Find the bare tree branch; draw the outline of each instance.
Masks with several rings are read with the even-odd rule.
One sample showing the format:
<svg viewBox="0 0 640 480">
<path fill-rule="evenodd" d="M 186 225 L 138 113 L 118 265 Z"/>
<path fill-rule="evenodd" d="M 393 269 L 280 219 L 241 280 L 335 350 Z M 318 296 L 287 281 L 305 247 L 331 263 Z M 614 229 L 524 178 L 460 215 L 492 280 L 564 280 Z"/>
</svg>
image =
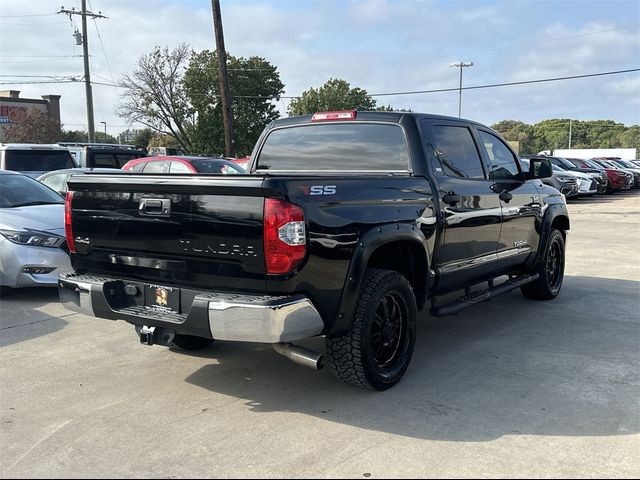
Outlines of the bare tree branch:
<svg viewBox="0 0 640 480">
<path fill-rule="evenodd" d="M 183 44 L 170 51 L 168 48 L 155 47 L 154 51 L 139 58 L 136 68 L 131 75 L 125 73 L 119 83 L 125 89 L 118 110 L 119 115 L 131 122 L 139 122 L 158 132 L 166 132 L 176 140 L 184 149 L 189 150 L 192 144 L 188 131 L 193 128 L 193 110 L 185 93 L 182 81 L 182 72 L 192 53 L 191 49 L 187 44 Z"/>
</svg>

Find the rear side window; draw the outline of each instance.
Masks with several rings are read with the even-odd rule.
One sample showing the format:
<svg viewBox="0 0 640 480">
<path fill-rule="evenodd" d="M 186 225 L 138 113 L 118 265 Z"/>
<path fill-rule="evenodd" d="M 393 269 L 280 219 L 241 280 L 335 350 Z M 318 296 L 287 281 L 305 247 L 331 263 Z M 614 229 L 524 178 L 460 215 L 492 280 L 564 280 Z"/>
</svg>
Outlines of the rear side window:
<svg viewBox="0 0 640 480">
<path fill-rule="evenodd" d="M 170 173 L 192 173 L 189 167 L 185 164 L 181 162 L 176 161 L 172 161 L 171 163 L 170 161 Z"/>
<path fill-rule="evenodd" d="M 69 173 L 61 173 L 57 174 L 53 174 L 41 181 L 46 185 L 57 192 L 66 191 L 66 184 L 69 177 Z"/>
<path fill-rule="evenodd" d="M 304 125 L 274 130 L 270 132 L 258 157 L 257 169 L 280 170 L 340 170 L 409 171 L 409 151 L 402 128 L 394 124 L 337 123 Z"/>
<path fill-rule="evenodd" d="M 76 167 L 71 154 L 66 150 L 17 150 L 7 149 L 5 152 L 5 169 L 22 172 L 36 171 L 45 172 Z"/>
<path fill-rule="evenodd" d="M 433 129 L 435 152 L 445 174 L 451 177 L 470 179 L 484 179 L 485 175 L 479 154 L 469 129 L 461 126 L 435 125 Z"/>
</svg>

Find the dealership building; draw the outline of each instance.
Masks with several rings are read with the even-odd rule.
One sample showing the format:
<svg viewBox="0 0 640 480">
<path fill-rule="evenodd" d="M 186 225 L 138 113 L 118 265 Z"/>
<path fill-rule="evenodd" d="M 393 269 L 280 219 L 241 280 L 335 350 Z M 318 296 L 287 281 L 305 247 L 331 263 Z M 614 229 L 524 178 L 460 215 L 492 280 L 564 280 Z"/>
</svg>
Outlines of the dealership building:
<svg viewBox="0 0 640 480">
<path fill-rule="evenodd" d="M 20 111 L 25 111 L 28 109 L 35 108 L 47 114 L 48 118 L 56 123 L 60 127 L 60 95 L 44 95 L 39 99 L 19 98 L 20 91 L 14 90 L 9 90 L 5 91 L 0 91 L 0 142 L 2 141 L 5 127 L 11 123 L 10 117 L 14 113 Z"/>
</svg>

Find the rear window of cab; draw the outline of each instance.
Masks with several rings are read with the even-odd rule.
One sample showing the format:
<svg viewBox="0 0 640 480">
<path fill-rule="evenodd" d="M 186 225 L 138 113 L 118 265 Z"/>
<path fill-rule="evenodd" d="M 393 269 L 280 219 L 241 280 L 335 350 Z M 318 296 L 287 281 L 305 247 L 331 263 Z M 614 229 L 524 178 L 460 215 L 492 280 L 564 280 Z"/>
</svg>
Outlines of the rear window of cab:
<svg viewBox="0 0 640 480">
<path fill-rule="evenodd" d="M 268 135 L 260 151 L 257 162 L 257 170 L 288 171 L 395 171 L 407 172 L 409 168 L 409 151 L 404 131 L 399 125 L 393 124 L 343 122 L 345 123 L 322 123 L 281 128 L 272 130 Z"/>
</svg>

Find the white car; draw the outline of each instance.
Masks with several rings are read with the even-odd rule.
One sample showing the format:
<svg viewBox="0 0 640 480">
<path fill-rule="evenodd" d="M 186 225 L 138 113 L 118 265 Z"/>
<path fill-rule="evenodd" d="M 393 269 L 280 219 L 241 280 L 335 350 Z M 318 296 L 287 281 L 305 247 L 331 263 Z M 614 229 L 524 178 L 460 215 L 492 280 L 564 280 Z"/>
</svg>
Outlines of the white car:
<svg viewBox="0 0 640 480">
<path fill-rule="evenodd" d="M 572 171 L 567 170 L 563 171 L 563 175 L 569 174 L 576 177 L 578 181 L 579 188 L 578 195 L 592 195 L 597 193 L 597 189 L 598 185 L 597 182 L 593 176 L 582 172 Z"/>
<path fill-rule="evenodd" d="M 6 293 L 9 288 L 45 286 L 56 287 L 59 273 L 67 272 L 72 270 L 66 244 L 64 221 L 64 200 L 59 194 L 30 177 L 14 172 L 0 171 L 0 293 Z"/>
</svg>

